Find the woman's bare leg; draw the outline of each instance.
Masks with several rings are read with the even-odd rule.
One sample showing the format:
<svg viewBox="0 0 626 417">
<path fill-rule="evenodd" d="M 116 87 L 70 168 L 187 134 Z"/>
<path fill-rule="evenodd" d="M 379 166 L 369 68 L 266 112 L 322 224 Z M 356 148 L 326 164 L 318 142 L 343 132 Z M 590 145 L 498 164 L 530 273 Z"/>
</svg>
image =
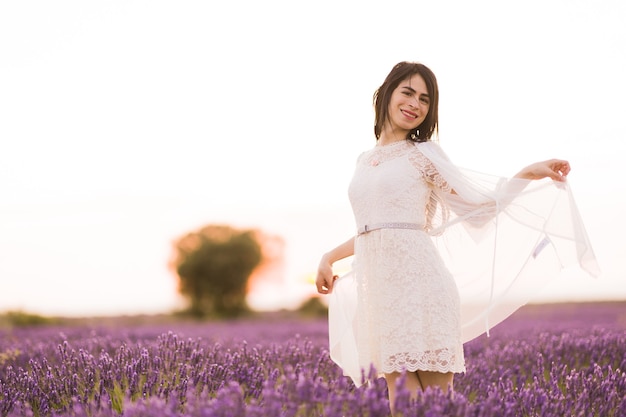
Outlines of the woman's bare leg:
<svg viewBox="0 0 626 417">
<path fill-rule="evenodd" d="M 411 399 L 416 399 L 418 392 L 425 390 L 428 387 L 439 387 L 446 393 L 453 388 L 453 383 L 454 373 L 444 373 L 427 371 L 406 372 L 405 387 L 409 390 Z M 401 377 L 401 373 L 396 372 L 384 375 L 387 383 L 389 396 L 389 402 L 392 415 L 395 413 L 396 386 L 397 380 Z"/>
<path fill-rule="evenodd" d="M 453 389 L 453 382 L 454 374 L 450 372 L 448 373 L 444 373 L 418 370 L 416 373 L 421 385 L 424 390 L 428 387 L 440 387 L 444 393 L 447 393 L 448 391 Z"/>
<path fill-rule="evenodd" d="M 387 384 L 389 401 L 392 416 L 395 412 L 394 408 L 396 396 L 396 384 L 398 379 L 401 378 L 402 374 L 398 372 L 384 374 Z M 418 378 L 417 374 L 414 372 L 407 372 L 405 380 L 405 388 L 409 389 L 412 399 L 416 398 L 418 391 L 422 391 L 422 387 Z"/>
<path fill-rule="evenodd" d="M 411 399 L 416 399 L 418 392 L 425 390 L 428 387 L 440 387 L 444 393 L 453 390 L 453 383 L 454 373 L 444 373 L 428 371 L 419 371 L 413 372 L 407 372 L 404 386 L 409 390 Z M 387 383 L 389 396 L 389 402 L 392 415 L 395 413 L 396 385 L 397 381 L 403 374 L 395 372 L 384 375 Z"/>
</svg>

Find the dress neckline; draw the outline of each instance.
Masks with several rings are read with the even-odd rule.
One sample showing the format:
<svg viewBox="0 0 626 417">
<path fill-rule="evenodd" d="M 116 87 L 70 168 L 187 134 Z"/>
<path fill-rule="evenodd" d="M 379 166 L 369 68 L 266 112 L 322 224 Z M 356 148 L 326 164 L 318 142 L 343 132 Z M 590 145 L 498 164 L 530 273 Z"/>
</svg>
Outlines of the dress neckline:
<svg viewBox="0 0 626 417">
<path fill-rule="evenodd" d="M 375 148 L 383 148 L 394 147 L 404 143 L 404 144 L 408 143 L 408 140 L 406 139 L 402 140 L 396 141 L 386 144 L 382 145 L 377 142 L 375 146 Z"/>
</svg>

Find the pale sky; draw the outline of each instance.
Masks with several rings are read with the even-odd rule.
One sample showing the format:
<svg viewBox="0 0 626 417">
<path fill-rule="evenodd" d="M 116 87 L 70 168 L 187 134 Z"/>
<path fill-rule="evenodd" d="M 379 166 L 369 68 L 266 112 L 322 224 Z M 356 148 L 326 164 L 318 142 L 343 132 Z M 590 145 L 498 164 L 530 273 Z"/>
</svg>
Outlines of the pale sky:
<svg viewBox="0 0 626 417">
<path fill-rule="evenodd" d="M 458 165 L 493 174 L 512 175 L 531 161 L 556 157 L 569 159 L 574 169 L 569 179 L 603 273 L 597 281 L 574 272 L 544 291 L 538 300 L 626 299 L 626 245 L 622 242 L 626 226 L 626 183 L 624 174 L 626 94 L 626 3 L 620 0 L 442 1 L 183 1 L 5 1 L 0 7 L 0 310 L 19 309 L 46 314 L 87 315 L 167 312 L 179 305 L 174 276 L 167 266 L 174 238 L 211 222 L 258 228 L 283 237 L 287 243 L 283 282 L 249 299 L 257 309 L 296 305 L 314 289 L 308 281 L 322 253 L 348 238 L 355 231 L 346 192 L 357 155 L 374 145 L 371 96 L 395 63 L 404 60 L 424 62 L 437 74 L 440 88 L 440 144 Z"/>
</svg>

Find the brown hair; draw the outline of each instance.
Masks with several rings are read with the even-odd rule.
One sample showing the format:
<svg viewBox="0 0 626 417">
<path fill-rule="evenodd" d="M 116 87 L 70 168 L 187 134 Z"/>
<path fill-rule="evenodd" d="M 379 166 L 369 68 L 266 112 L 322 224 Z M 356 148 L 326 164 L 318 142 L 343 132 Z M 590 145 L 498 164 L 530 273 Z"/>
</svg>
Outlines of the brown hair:
<svg viewBox="0 0 626 417">
<path fill-rule="evenodd" d="M 410 62 L 401 62 L 395 65 L 382 84 L 374 94 L 373 100 L 375 111 L 375 121 L 374 132 L 377 140 L 380 136 L 384 125 L 388 118 L 388 108 L 391 96 L 394 91 L 402 81 L 416 74 L 420 75 L 424 79 L 430 99 L 430 104 L 428 113 L 425 119 L 418 127 L 407 134 L 407 140 L 412 140 L 416 142 L 424 142 L 430 140 L 432 136 L 438 129 L 438 109 L 439 93 L 437 81 L 433 72 L 423 64 Z"/>
</svg>

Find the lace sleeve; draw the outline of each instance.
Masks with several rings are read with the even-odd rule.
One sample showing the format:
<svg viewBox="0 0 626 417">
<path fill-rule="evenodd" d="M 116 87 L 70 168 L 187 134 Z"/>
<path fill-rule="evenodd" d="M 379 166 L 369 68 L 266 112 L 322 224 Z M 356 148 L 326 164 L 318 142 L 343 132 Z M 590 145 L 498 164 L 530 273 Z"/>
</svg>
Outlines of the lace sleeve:
<svg viewBox="0 0 626 417">
<path fill-rule="evenodd" d="M 435 235 L 439 235 L 443 230 L 439 227 L 447 222 L 449 217 L 449 209 L 443 194 L 452 195 L 452 189 L 448 182 L 447 182 L 428 158 L 418 150 L 409 157 L 411 163 L 421 175 L 430 187 L 425 209 L 425 230 L 429 233 Z M 435 232 L 438 228 L 439 232 Z"/>
<path fill-rule="evenodd" d="M 426 207 L 426 230 L 433 235 L 440 235 L 448 222 L 452 219 L 450 213 L 454 213 L 455 221 L 462 221 L 467 227 L 476 228 L 483 227 L 494 218 L 498 209 L 496 196 L 491 192 L 478 186 L 478 184 L 470 184 L 460 170 L 455 167 L 442 152 L 432 155 L 440 165 L 436 165 L 432 160 L 419 149 L 410 156 L 411 162 L 430 186 L 431 190 Z M 444 172 L 440 170 L 441 165 Z"/>
<path fill-rule="evenodd" d="M 451 193 L 452 189 L 448 183 L 438 171 L 432 163 L 423 153 L 417 150 L 410 156 L 410 160 L 413 166 L 420 172 L 421 172 L 425 180 L 433 187 L 447 193 Z"/>
</svg>

